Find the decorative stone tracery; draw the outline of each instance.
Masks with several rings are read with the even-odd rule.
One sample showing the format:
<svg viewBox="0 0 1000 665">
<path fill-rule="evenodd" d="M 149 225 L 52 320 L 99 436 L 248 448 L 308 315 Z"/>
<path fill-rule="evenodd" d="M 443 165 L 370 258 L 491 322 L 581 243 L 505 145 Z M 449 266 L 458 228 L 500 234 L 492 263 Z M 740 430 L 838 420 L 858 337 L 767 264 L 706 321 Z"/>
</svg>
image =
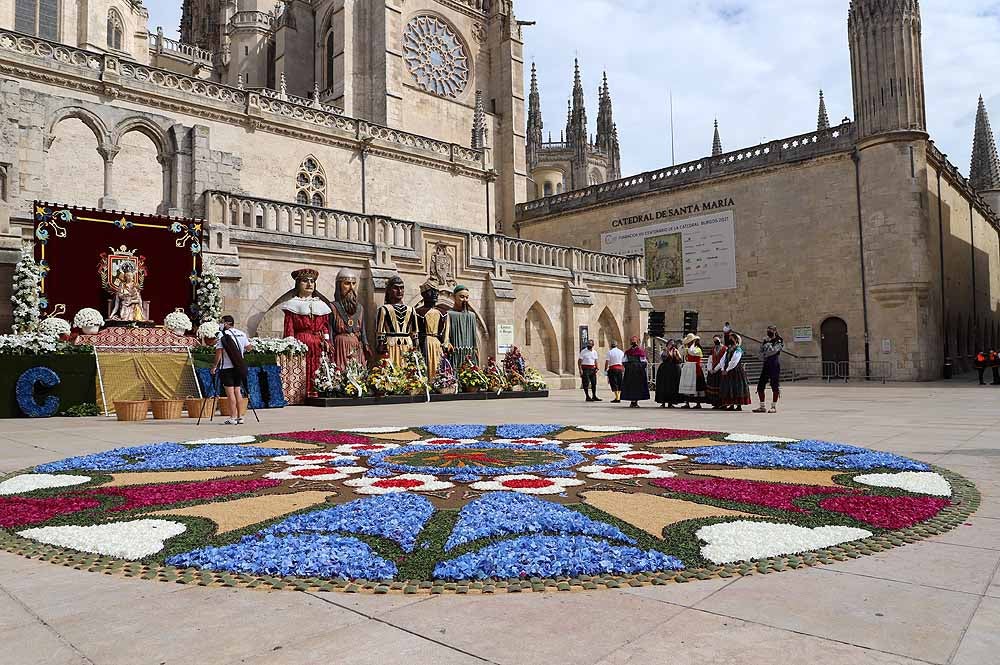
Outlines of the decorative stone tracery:
<svg viewBox="0 0 1000 665">
<path fill-rule="evenodd" d="M 456 98 L 464 92 L 468 85 L 470 66 L 465 47 L 453 28 L 439 18 L 427 15 L 414 17 L 404 28 L 403 43 L 404 59 L 410 72 L 414 77 L 418 86 L 425 91 L 444 97 Z"/>
</svg>

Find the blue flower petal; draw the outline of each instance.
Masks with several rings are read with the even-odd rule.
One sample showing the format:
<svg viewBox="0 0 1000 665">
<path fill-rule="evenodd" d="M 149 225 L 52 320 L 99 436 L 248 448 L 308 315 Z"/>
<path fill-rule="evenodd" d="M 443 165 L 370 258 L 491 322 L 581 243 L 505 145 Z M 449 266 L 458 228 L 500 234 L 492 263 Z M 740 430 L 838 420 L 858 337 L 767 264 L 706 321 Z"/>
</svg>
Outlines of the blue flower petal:
<svg viewBox="0 0 1000 665">
<path fill-rule="evenodd" d="M 473 439 L 482 435 L 486 430 L 486 426 L 478 424 L 468 424 L 464 425 L 431 425 L 422 428 L 440 438 L 461 439 Z"/>
<path fill-rule="evenodd" d="M 535 438 L 539 438 L 544 437 L 563 428 L 563 425 L 540 424 L 508 424 L 497 427 L 497 434 L 498 438 L 516 439 Z"/>
<path fill-rule="evenodd" d="M 149 471 L 243 466 L 261 463 L 268 457 L 286 455 L 288 451 L 280 449 L 226 445 L 212 445 L 192 446 L 173 443 L 162 443 L 142 446 L 121 448 L 90 455 L 69 458 L 35 467 L 37 472 L 80 470 L 111 471 Z"/>
</svg>

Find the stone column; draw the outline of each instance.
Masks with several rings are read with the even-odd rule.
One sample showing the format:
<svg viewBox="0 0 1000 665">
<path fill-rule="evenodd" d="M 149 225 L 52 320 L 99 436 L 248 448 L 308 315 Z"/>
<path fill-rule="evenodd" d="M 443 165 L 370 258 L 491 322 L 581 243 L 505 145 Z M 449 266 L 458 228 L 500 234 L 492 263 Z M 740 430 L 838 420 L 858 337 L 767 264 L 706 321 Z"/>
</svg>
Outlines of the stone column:
<svg viewBox="0 0 1000 665">
<path fill-rule="evenodd" d="M 119 146 L 103 145 L 98 147 L 98 151 L 104 161 L 104 193 L 98 202 L 98 206 L 103 209 L 116 209 L 117 203 L 113 194 L 113 161 L 120 150 Z"/>
</svg>

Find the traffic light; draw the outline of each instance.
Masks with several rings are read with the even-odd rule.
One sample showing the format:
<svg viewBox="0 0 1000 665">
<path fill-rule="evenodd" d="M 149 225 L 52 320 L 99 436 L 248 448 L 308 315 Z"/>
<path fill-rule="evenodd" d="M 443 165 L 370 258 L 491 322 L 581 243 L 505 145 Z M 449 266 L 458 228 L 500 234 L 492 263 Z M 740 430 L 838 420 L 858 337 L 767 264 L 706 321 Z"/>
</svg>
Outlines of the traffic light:
<svg viewBox="0 0 1000 665">
<path fill-rule="evenodd" d="M 649 313 L 648 326 L 648 333 L 650 337 L 664 337 L 666 331 L 665 324 L 665 312 L 654 311 Z"/>
<path fill-rule="evenodd" d="M 683 325 L 684 333 L 686 334 L 698 332 L 699 320 L 699 315 L 698 311 L 692 311 L 686 310 L 684 312 Z"/>
</svg>

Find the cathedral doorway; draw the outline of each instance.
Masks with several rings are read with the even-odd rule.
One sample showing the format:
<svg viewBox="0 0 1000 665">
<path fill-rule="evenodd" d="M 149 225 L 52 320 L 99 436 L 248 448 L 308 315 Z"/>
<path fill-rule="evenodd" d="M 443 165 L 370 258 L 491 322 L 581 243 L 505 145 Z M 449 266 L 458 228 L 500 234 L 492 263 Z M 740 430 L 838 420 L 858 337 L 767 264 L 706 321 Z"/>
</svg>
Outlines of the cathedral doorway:
<svg viewBox="0 0 1000 665">
<path fill-rule="evenodd" d="M 849 358 L 848 327 L 844 320 L 838 317 L 830 317 L 821 324 L 821 345 L 823 365 L 823 378 L 848 378 L 849 374 L 848 364 Z"/>
</svg>

